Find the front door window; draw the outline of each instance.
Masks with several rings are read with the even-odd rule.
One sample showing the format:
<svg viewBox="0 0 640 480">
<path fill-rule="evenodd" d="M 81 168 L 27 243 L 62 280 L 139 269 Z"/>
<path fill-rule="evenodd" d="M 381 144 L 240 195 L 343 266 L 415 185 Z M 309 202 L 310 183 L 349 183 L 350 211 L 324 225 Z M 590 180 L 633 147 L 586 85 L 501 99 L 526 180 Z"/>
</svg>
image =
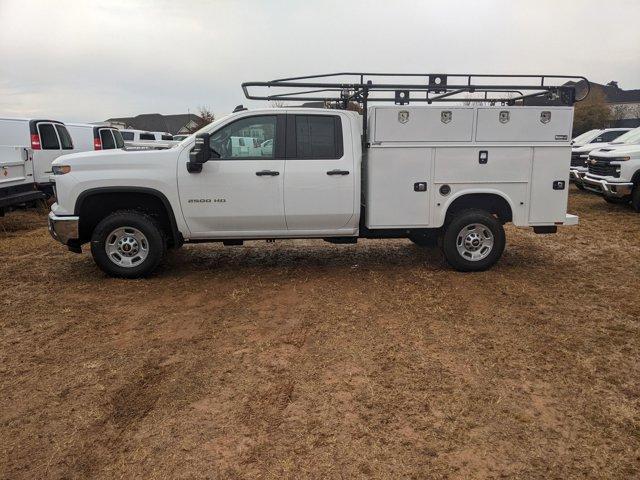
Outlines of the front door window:
<svg viewBox="0 0 640 480">
<path fill-rule="evenodd" d="M 210 147 L 219 154 L 221 160 L 246 159 L 273 159 L 275 155 L 276 126 L 277 122 L 275 114 L 268 116 L 255 116 L 241 119 L 215 132 L 210 139 Z"/>
</svg>

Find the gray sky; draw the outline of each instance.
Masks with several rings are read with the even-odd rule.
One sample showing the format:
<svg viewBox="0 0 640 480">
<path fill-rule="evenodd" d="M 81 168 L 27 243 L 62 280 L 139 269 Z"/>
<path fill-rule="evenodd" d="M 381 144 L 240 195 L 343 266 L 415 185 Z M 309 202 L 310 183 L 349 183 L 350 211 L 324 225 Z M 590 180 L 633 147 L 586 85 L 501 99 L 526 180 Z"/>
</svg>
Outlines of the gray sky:
<svg viewBox="0 0 640 480">
<path fill-rule="evenodd" d="M 599 83 L 617 80 L 623 89 L 640 88 L 640 0 L 593 1 L 589 0 L 385 1 L 250 1 L 183 1 L 111 0 L 104 2 L 75 0 L 0 0 L 0 116 L 43 116 L 68 121 L 100 121 L 109 117 L 151 113 L 182 113 L 204 104 L 217 113 L 227 112 L 240 103 L 252 106 L 242 95 L 240 82 L 344 70 L 500 73 L 551 73 L 584 75 Z"/>
</svg>

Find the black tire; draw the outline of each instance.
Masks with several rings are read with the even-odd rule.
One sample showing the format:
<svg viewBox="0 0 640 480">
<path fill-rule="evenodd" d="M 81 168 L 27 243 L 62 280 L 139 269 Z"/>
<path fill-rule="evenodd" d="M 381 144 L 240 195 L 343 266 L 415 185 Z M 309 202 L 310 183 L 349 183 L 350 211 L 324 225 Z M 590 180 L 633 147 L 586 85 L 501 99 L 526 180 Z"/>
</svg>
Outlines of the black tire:
<svg viewBox="0 0 640 480">
<path fill-rule="evenodd" d="M 613 197 L 603 196 L 604 200 L 608 203 L 613 204 L 625 204 L 629 203 L 630 199 L 629 197 L 621 197 L 623 198 L 617 197 Z"/>
<path fill-rule="evenodd" d="M 584 185 L 581 183 L 574 183 L 576 187 L 577 188 L 582 191 L 586 190 L 585 189 Z"/>
<path fill-rule="evenodd" d="M 631 198 L 631 202 L 632 206 L 636 212 L 640 213 L 640 184 L 636 184 L 632 192 Z"/>
<path fill-rule="evenodd" d="M 420 247 L 430 248 L 431 247 L 437 247 L 438 243 L 438 238 L 436 234 L 430 233 L 414 233 L 408 237 L 413 243 Z"/>
<path fill-rule="evenodd" d="M 448 263 L 455 269 L 462 272 L 486 270 L 495 264 L 501 256 L 505 247 L 505 234 L 504 229 L 499 220 L 489 213 L 483 210 L 471 209 L 458 212 L 448 221 L 443 239 L 443 253 Z M 458 235 L 462 234 L 462 230 L 475 224 L 477 224 L 486 228 L 490 233 L 493 239 L 493 244 L 491 248 L 484 257 L 474 260 L 462 255 L 458 249 Z M 488 237 L 486 234 L 480 242 L 480 252 L 482 252 L 482 241 L 486 241 Z"/>
<path fill-rule="evenodd" d="M 124 278 L 138 278 L 147 276 L 154 271 L 166 254 L 166 239 L 163 230 L 154 218 L 141 212 L 128 211 L 118 211 L 111 214 L 98 223 L 93 232 L 91 240 L 91 249 L 92 255 L 98 267 L 110 276 Z M 139 245 L 146 245 L 146 258 L 136 261 L 140 262 L 130 266 L 120 266 L 107 253 L 105 245 L 117 237 L 106 238 L 119 228 L 130 228 L 132 233 L 138 230 L 145 238 Z M 134 261 L 141 256 L 131 259 Z"/>
</svg>

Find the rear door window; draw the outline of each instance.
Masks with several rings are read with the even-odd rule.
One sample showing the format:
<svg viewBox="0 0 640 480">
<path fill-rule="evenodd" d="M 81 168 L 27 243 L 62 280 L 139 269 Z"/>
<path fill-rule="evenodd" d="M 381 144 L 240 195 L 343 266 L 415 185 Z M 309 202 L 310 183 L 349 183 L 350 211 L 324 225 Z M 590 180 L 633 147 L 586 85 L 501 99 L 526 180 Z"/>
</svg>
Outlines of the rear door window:
<svg viewBox="0 0 640 480">
<path fill-rule="evenodd" d="M 113 135 L 115 139 L 116 147 L 117 148 L 119 149 L 124 147 L 124 144 L 123 137 L 120 132 L 121 131 L 116 130 L 112 130 Z"/>
<path fill-rule="evenodd" d="M 116 148 L 114 139 L 110 129 L 101 129 L 100 132 L 100 137 L 102 145 L 102 149 L 112 149 Z"/>
<path fill-rule="evenodd" d="M 66 127 L 60 124 L 56 124 L 55 127 L 59 137 L 62 147 L 62 149 L 67 150 L 73 150 L 73 145 L 71 137 Z"/>
<path fill-rule="evenodd" d="M 169 135 L 162 135 L 161 138 L 163 140 L 173 140 L 173 136 Z"/>
<path fill-rule="evenodd" d="M 154 134 L 150 133 L 141 133 L 140 136 L 140 140 L 155 140 L 155 138 Z"/>
<path fill-rule="evenodd" d="M 38 123 L 38 129 L 41 142 L 41 148 L 44 150 L 60 150 L 60 145 L 59 140 L 54 128 L 53 124 L 47 123 Z"/>
<path fill-rule="evenodd" d="M 293 158 L 300 159 L 337 159 L 342 157 L 342 136 L 340 120 L 339 116 L 319 115 L 294 115 L 295 120 L 296 152 Z"/>
</svg>

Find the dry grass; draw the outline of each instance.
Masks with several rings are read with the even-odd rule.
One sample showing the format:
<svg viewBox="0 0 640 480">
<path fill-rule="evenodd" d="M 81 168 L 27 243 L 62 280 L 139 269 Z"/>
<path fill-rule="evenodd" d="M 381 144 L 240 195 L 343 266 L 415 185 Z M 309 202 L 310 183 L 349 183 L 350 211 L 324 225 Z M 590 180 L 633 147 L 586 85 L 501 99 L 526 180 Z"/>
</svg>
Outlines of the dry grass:
<svg viewBox="0 0 640 480">
<path fill-rule="evenodd" d="M 0 477 L 7 478 L 509 478 L 636 478 L 640 477 L 640 218 L 627 207 L 609 205 L 594 196 L 572 191 L 570 211 L 581 215 L 581 225 L 552 236 L 535 236 L 530 230 L 508 229 L 508 247 L 500 264 L 488 273 L 460 274 L 447 269 L 438 251 L 422 250 L 405 241 L 364 241 L 356 246 L 334 246 L 318 241 L 288 241 L 274 244 L 254 243 L 242 248 L 194 245 L 173 253 L 159 273 L 149 280 L 127 281 L 104 278 L 87 255 L 69 254 L 47 237 L 43 213 L 16 212 L 0 220 L 1 335 L 0 339 L 1 445 Z"/>
</svg>

